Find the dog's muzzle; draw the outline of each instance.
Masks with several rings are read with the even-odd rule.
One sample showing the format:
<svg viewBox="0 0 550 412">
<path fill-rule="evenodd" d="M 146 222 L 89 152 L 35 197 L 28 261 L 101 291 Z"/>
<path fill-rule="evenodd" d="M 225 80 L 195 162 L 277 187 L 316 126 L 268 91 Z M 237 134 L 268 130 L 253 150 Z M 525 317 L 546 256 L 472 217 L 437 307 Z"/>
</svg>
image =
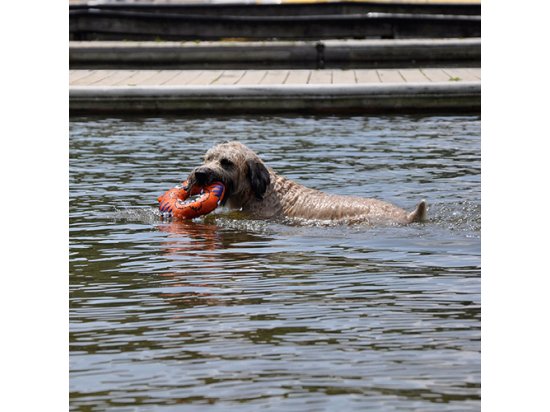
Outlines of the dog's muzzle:
<svg viewBox="0 0 550 412">
<path fill-rule="evenodd" d="M 209 184 L 213 182 L 215 178 L 215 174 L 211 169 L 204 167 L 199 167 L 194 170 L 191 174 L 190 179 L 192 182 L 202 186 Z"/>
<path fill-rule="evenodd" d="M 221 176 L 212 169 L 208 167 L 201 166 L 194 169 L 190 174 L 188 178 L 189 190 L 194 186 L 199 186 L 201 187 L 209 185 L 215 182 L 222 182 L 225 186 L 225 194 L 221 202 L 223 206 L 233 191 L 233 187 L 232 183 L 227 181 Z"/>
<path fill-rule="evenodd" d="M 210 182 L 209 181 L 209 176 L 211 176 L 211 173 L 206 169 L 199 169 L 194 172 L 196 182 L 200 185 L 205 185 Z"/>
</svg>

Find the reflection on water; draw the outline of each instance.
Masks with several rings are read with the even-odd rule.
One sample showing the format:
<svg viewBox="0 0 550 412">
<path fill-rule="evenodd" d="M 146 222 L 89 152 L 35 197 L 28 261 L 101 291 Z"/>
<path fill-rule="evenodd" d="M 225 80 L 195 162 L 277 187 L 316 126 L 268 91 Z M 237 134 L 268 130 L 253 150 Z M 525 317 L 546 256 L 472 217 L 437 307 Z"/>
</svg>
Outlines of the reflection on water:
<svg viewBox="0 0 550 412">
<path fill-rule="evenodd" d="M 478 117 L 301 117 L 117 119 L 73 118 L 70 124 L 70 402 L 72 410 L 196 410 L 312 410 L 457 411 L 480 410 L 480 125 Z M 273 169 L 306 185 L 330 192 L 378 197 L 410 210 L 423 197 L 430 203 L 429 222 L 403 227 L 324 226 L 252 220 L 240 213 L 221 210 L 191 222 L 163 222 L 155 209 L 155 197 L 184 178 L 209 146 L 226 139 L 238 139 L 255 149 Z"/>
</svg>

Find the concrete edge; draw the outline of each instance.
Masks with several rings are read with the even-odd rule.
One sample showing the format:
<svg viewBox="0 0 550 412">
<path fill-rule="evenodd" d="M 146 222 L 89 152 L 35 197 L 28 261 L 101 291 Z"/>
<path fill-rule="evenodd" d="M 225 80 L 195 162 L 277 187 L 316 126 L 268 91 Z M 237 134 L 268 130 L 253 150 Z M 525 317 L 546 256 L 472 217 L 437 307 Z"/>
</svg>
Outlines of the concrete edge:
<svg viewBox="0 0 550 412">
<path fill-rule="evenodd" d="M 481 106 L 481 82 L 451 82 L 441 83 L 380 84 L 366 85 L 306 85 L 238 86 L 180 86 L 168 87 L 164 86 L 132 87 L 125 86 L 111 87 L 74 86 L 69 89 L 69 108 L 71 114 L 101 114 L 124 113 L 142 114 L 149 113 L 206 113 L 210 114 L 223 113 L 274 113 L 278 112 L 297 113 L 367 113 L 462 112 L 479 113 Z"/>
<path fill-rule="evenodd" d="M 228 62 L 281 62 L 299 64 L 310 63 L 353 62 L 414 61 L 454 60 L 459 61 L 466 60 L 479 62 L 481 58 L 481 39 L 476 39 L 386 40 L 343 40 L 248 42 L 159 42 L 93 42 L 69 42 L 69 63 L 75 65 L 94 64 L 110 64 L 114 65 L 129 64 L 144 65 L 205 63 L 214 64 L 222 64 Z"/>
<path fill-rule="evenodd" d="M 445 38 L 423 39 L 336 39 L 306 40 L 284 40 L 262 41 L 165 41 L 96 41 L 69 41 L 69 49 L 95 49 L 99 50 L 112 49 L 121 49 L 125 50 L 145 48 L 162 49 L 185 48 L 219 48 L 219 47 L 232 49 L 244 47 L 247 48 L 251 46 L 270 48 L 300 46 L 315 46 L 319 44 L 323 44 L 327 47 L 340 47 L 344 46 L 365 47 L 379 47 L 383 48 L 397 46 L 464 46 L 481 45 L 481 38 Z"/>
<path fill-rule="evenodd" d="M 241 85 L 169 86 L 69 86 L 70 97 L 168 97 L 202 96 L 209 97 L 221 96 L 225 97 L 272 96 L 301 96 L 299 97 L 328 95 L 343 96 L 348 95 L 352 96 L 376 94 L 385 95 L 398 94 L 447 93 L 481 93 L 481 82 L 463 81 L 449 82 L 447 83 L 432 83 L 428 82 L 408 83 L 345 84 L 275 85 Z"/>
</svg>

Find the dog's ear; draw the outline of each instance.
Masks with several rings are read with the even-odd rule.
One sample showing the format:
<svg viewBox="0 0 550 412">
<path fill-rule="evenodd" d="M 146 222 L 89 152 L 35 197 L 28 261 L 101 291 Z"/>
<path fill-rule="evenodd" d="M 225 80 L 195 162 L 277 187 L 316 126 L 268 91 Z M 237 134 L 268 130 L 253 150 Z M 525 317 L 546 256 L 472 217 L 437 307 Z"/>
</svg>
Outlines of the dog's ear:
<svg viewBox="0 0 550 412">
<path fill-rule="evenodd" d="M 246 161 L 247 167 L 247 176 L 250 182 L 253 191 L 257 199 L 262 199 L 270 183 L 270 177 L 269 173 L 267 169 L 262 162 L 257 159 L 250 159 Z"/>
</svg>

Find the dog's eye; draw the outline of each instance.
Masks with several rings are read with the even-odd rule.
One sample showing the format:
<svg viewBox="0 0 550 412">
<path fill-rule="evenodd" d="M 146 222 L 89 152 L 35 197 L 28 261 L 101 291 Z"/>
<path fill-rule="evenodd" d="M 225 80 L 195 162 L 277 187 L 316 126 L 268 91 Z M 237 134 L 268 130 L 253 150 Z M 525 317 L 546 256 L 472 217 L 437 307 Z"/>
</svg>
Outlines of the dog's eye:
<svg viewBox="0 0 550 412">
<path fill-rule="evenodd" d="M 223 158 L 220 161 L 221 166 L 225 168 L 227 168 L 233 166 L 233 161 L 232 163 L 229 159 Z"/>
</svg>

